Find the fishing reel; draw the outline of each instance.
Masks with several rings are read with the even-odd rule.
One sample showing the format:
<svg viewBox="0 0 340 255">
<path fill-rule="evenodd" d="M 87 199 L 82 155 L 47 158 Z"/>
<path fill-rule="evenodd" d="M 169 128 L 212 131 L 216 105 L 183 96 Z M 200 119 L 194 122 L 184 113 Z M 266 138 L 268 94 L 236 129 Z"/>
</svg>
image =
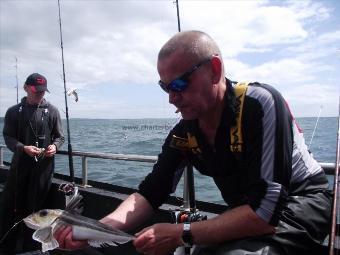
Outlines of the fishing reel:
<svg viewBox="0 0 340 255">
<path fill-rule="evenodd" d="M 46 153 L 46 149 L 44 147 L 45 135 L 40 135 L 38 136 L 37 137 L 37 141 L 36 139 L 35 145 L 39 150 L 39 154 L 35 156 L 34 155 L 34 159 L 37 163 L 38 162 L 44 159 Z"/>
<path fill-rule="evenodd" d="M 76 187 L 74 183 L 63 183 L 59 185 L 58 191 L 64 194 L 65 198 L 65 209 L 67 210 L 71 210 L 80 214 L 82 213 L 83 209 L 83 197 L 80 193 L 77 186 Z"/>
<path fill-rule="evenodd" d="M 66 196 L 73 196 L 77 194 L 78 193 L 78 189 L 75 185 L 74 183 L 61 183 L 58 188 L 58 191 L 63 193 Z"/>
<path fill-rule="evenodd" d="M 36 156 L 34 156 L 34 160 L 37 162 L 38 162 L 44 159 L 46 151 L 45 148 L 40 148 L 40 151 L 38 155 Z"/>
<path fill-rule="evenodd" d="M 196 209 L 191 209 L 189 210 L 177 210 L 173 211 L 174 216 L 176 225 L 177 224 L 180 223 L 188 223 L 202 221 L 207 219 L 207 216 L 205 215 L 200 214 L 200 212 Z"/>
<path fill-rule="evenodd" d="M 196 209 L 195 208 L 191 209 L 186 209 L 182 208 L 178 210 L 173 210 L 172 212 L 176 224 L 185 223 L 189 223 L 207 220 L 207 216 L 205 215 L 200 214 L 200 212 Z M 191 246 L 183 246 L 177 248 L 173 255 L 190 255 L 191 253 Z"/>
</svg>

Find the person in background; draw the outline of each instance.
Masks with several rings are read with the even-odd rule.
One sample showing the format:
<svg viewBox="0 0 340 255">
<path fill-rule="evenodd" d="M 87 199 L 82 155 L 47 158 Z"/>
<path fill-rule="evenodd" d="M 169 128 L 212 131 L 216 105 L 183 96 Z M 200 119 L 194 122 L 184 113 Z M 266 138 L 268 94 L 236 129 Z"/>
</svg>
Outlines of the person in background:
<svg viewBox="0 0 340 255">
<path fill-rule="evenodd" d="M 18 228 L 8 231 L 15 223 L 30 214 L 46 206 L 49 191 L 51 186 L 54 167 L 54 156 L 63 143 L 64 139 L 60 115 L 57 108 L 44 99 L 45 91 L 49 92 L 47 86 L 47 80 L 42 74 L 34 73 L 27 77 L 24 87 L 27 96 L 22 99 L 20 103 L 9 108 L 5 115 L 3 133 L 4 139 L 7 146 L 13 153 L 10 170 L 8 176 L 5 186 L 0 198 L 0 240 L 3 239 L 0 245 L 0 254 L 12 254 L 19 252 L 40 248 L 37 244 L 32 242 L 32 234 L 28 229 Z"/>
<path fill-rule="evenodd" d="M 257 82 L 248 83 L 240 112 L 240 98 L 236 94 L 236 88 L 229 79 L 225 78 L 225 69 L 220 49 L 210 36 L 200 31 L 186 31 L 175 34 L 159 51 L 157 67 L 160 78 L 159 85 L 169 96 L 169 102 L 175 106 L 182 115 L 182 119 L 169 133 L 151 173 L 142 181 L 137 192 L 129 196 L 115 211 L 103 218 L 102 222 L 122 230 L 130 230 L 145 221 L 172 194 L 177 169 L 185 162 L 189 162 L 202 174 L 212 177 L 230 209 L 215 217 L 204 221 L 177 224 L 163 223 L 150 226 L 137 233 L 133 243 L 139 253 L 157 255 L 168 254 L 183 245 L 189 247 L 194 244 L 200 247 L 194 254 L 222 254 L 226 255 L 265 254 L 277 255 L 312 254 L 322 254 L 326 250 L 322 244 L 329 230 L 331 195 L 328 189 L 328 182 L 323 170 L 308 152 L 304 139 L 281 94 L 271 86 Z M 60 228 L 55 234 L 61 248 L 74 249 L 86 246 L 86 242 L 73 240 L 71 228 Z M 236 126 L 241 112 L 242 116 L 240 131 L 243 137 L 242 150 L 233 150 L 231 130 Z"/>
</svg>

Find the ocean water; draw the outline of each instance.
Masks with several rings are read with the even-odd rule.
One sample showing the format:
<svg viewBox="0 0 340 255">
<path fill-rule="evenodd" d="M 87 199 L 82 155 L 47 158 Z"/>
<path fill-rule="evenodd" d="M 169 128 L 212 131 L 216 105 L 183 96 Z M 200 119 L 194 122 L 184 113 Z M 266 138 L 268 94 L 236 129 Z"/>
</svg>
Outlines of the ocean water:
<svg viewBox="0 0 340 255">
<path fill-rule="evenodd" d="M 160 151 L 164 140 L 170 130 L 176 123 L 178 119 L 70 119 L 71 142 L 73 151 L 78 151 L 150 155 L 156 156 Z M 152 164 L 148 163 L 117 161 L 105 159 L 96 159 L 88 158 L 88 179 L 129 187 L 137 188 L 139 184 L 152 169 Z M 337 122 L 337 118 L 333 117 L 320 118 L 311 144 L 310 149 L 316 159 L 320 162 L 329 162 L 334 163 L 335 159 Z M 196 199 L 219 203 L 224 203 L 211 178 L 201 175 L 195 171 L 195 177 Z M 317 118 L 297 118 L 297 122 L 302 129 L 304 133 L 306 144 L 309 145 L 316 122 Z M 67 156 L 61 155 L 56 155 L 56 172 L 60 173 L 69 174 Z M 81 177 L 81 157 L 74 157 L 75 176 Z M 174 194 L 178 196 L 182 196 L 182 180 Z M 10 161 L 11 153 L 6 149 L 4 153 L 5 160 Z M 63 123 L 65 136 L 67 138 L 66 127 L 66 122 L 64 119 Z M 3 118 L 0 118 L 0 129 L 3 130 Z M 66 141 L 61 150 L 67 150 L 67 139 Z M 5 144 L 2 135 L 0 138 L 0 144 Z"/>
</svg>

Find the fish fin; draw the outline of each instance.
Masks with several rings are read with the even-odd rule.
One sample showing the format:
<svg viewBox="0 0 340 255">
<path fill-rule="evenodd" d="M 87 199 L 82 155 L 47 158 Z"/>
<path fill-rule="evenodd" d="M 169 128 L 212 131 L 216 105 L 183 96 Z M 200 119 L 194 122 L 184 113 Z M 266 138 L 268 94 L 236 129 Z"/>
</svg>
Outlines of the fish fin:
<svg viewBox="0 0 340 255">
<path fill-rule="evenodd" d="M 134 239 L 134 236 L 132 236 L 121 231 L 117 230 L 105 231 L 101 231 L 94 229 L 87 228 L 82 226 L 74 225 L 72 225 L 73 238 L 79 240 L 87 240 L 88 244 L 93 247 L 99 248 L 100 247 L 115 246 L 126 243 Z"/>
<path fill-rule="evenodd" d="M 43 243 L 49 242 L 52 237 L 52 227 L 50 226 L 36 230 L 33 234 L 32 238 L 37 241 Z"/>
<path fill-rule="evenodd" d="M 116 242 L 112 241 L 105 241 L 93 240 L 89 240 L 87 241 L 89 245 L 95 248 L 103 248 L 109 246 L 117 246 L 118 244 Z"/>
<path fill-rule="evenodd" d="M 44 252 L 55 249 L 59 247 L 59 244 L 56 239 L 52 238 L 51 242 L 47 243 L 42 243 L 42 252 Z"/>
<path fill-rule="evenodd" d="M 42 244 L 42 251 L 44 252 L 50 250 L 52 250 L 58 247 L 59 247 L 59 243 L 54 239 L 52 232 L 53 230 L 51 226 L 49 226 L 44 228 L 36 230 L 33 234 L 32 238 Z"/>
</svg>

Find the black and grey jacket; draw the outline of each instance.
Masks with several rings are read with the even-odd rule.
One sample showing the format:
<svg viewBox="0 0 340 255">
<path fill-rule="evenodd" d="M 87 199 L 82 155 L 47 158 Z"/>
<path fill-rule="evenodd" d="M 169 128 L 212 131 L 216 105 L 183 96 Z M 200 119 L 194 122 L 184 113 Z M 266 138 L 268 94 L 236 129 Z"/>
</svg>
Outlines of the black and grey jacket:
<svg viewBox="0 0 340 255">
<path fill-rule="evenodd" d="M 24 145 L 37 145 L 42 148 L 46 148 L 49 144 L 55 144 L 58 150 L 64 142 L 63 132 L 60 115 L 58 109 L 44 99 L 40 105 L 31 105 L 26 102 L 26 97 L 24 97 L 19 104 L 11 107 L 7 110 L 5 117 L 3 132 L 4 139 L 7 146 L 12 152 L 21 151 L 23 150 Z"/>
<path fill-rule="evenodd" d="M 232 207 L 248 203 L 262 219 L 273 225 L 277 225 L 280 215 L 282 206 L 286 201 L 288 196 L 302 195 L 327 189 L 328 183 L 323 170 L 309 153 L 304 141 L 303 135 L 299 130 L 293 118 L 285 101 L 279 92 L 269 85 L 257 83 L 251 83 L 248 87 L 243 109 L 242 126 L 242 131 L 244 143 L 244 151 L 240 156 L 230 151 L 230 127 L 235 125 L 235 97 L 231 83 L 227 81 L 228 87 L 225 97 L 225 106 L 216 135 L 214 148 L 210 146 L 200 131 L 197 120 L 188 121 L 182 120 L 175 126 L 166 139 L 153 170 L 139 186 L 139 191 L 150 203 L 154 208 L 158 208 L 168 197 L 172 190 L 177 168 L 186 161 L 191 162 L 198 171 L 204 175 L 211 176 L 219 189 L 226 203 Z M 188 132 L 196 137 L 200 150 L 194 153 L 173 148 L 170 145 L 173 135 L 186 138 Z"/>
</svg>

